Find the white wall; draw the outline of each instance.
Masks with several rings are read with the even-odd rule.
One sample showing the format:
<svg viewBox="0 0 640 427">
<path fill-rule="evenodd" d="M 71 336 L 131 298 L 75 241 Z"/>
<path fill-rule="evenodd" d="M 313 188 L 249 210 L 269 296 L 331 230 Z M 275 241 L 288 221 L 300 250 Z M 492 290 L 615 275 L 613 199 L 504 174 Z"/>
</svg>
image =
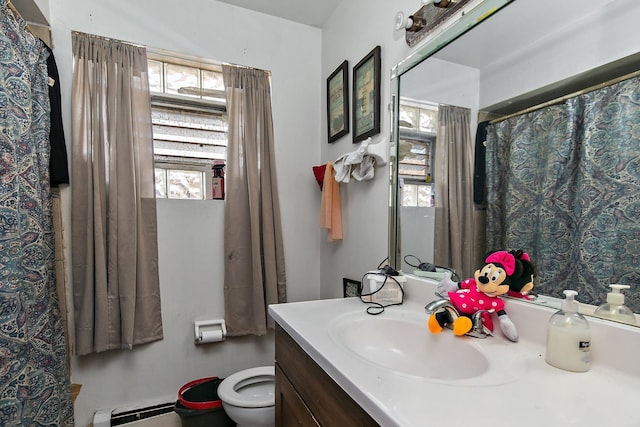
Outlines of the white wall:
<svg viewBox="0 0 640 427">
<path fill-rule="evenodd" d="M 431 57 L 428 61 L 424 61 L 407 72 L 400 78 L 400 95 L 419 100 L 443 104 L 459 106 L 469 108 L 477 112 L 479 100 L 479 84 L 480 74 L 477 69 Z"/>
<path fill-rule="evenodd" d="M 388 107 L 390 100 L 390 69 L 411 51 L 404 40 L 404 32 L 394 32 L 393 23 L 396 12 L 400 10 L 410 14 L 416 11 L 421 5 L 417 0 L 406 0 L 390 2 L 384 0 L 349 0 L 342 3 L 324 26 L 322 34 L 322 86 L 326 85 L 326 79 L 344 59 L 349 61 L 350 102 L 352 102 L 352 71 L 354 66 L 377 45 L 381 45 L 381 132 L 379 137 L 389 141 L 390 117 Z M 329 243 L 324 229 L 321 236 L 321 297 L 336 297 L 342 295 L 342 277 L 360 280 L 365 272 L 375 268 L 388 254 L 388 210 L 389 206 L 388 185 L 389 176 L 388 167 L 376 167 L 374 180 L 341 184 L 342 215 L 344 234 L 344 240 Z M 326 99 L 322 98 L 322 122 L 321 157 L 322 163 L 334 160 L 340 156 L 357 148 L 352 142 L 353 131 L 333 144 L 327 144 L 326 119 Z"/>
<path fill-rule="evenodd" d="M 415 266 L 419 265 L 417 257 L 421 262 L 434 263 L 434 239 L 435 211 L 435 207 L 426 207 L 404 206 L 399 209 L 400 223 L 400 228 L 402 251 L 401 269 L 406 273 L 410 273 L 415 270 Z M 406 259 L 412 266 L 404 261 L 404 257 L 411 254 L 417 258 L 411 257 Z M 415 231 L 420 229 L 420 233 Z"/>
<path fill-rule="evenodd" d="M 407 0 L 392 2 L 381 0 L 350 0 L 342 3 L 323 28 L 322 63 L 322 74 L 325 79 L 344 59 L 348 59 L 351 74 L 354 65 L 376 45 L 380 45 L 382 58 L 381 105 L 381 137 L 388 142 L 390 135 L 390 114 L 389 109 L 391 68 L 420 46 L 409 48 L 404 37 L 404 31 L 393 31 L 394 15 L 401 10 L 408 16 L 422 7 L 420 2 Z M 352 182 L 341 187 L 344 240 L 340 242 L 326 243 L 326 234 L 322 234 L 321 243 L 322 248 L 321 293 L 322 297 L 335 297 L 341 294 L 342 276 L 359 280 L 366 271 L 373 269 L 387 256 L 388 248 L 389 176 L 387 167 L 377 167 L 374 180 L 366 182 Z M 463 72 L 473 80 L 466 80 L 459 86 L 454 98 L 444 99 L 430 99 L 436 102 L 467 106 L 477 112 L 478 93 L 462 90 L 470 84 L 478 84 L 479 74 L 474 70 L 468 69 Z M 326 143 L 326 118 L 322 116 L 323 129 L 322 162 L 331 161 L 355 148 L 351 133 L 330 145 Z M 421 76 L 422 82 L 429 81 L 430 77 Z M 354 84 L 350 73 L 350 87 Z M 465 101 L 457 101 L 458 97 Z"/>
<path fill-rule="evenodd" d="M 486 107 L 556 82 L 640 51 L 640 28 L 637 23 L 640 12 L 640 3 L 636 0 L 617 0 L 609 2 L 599 2 L 598 8 L 574 21 L 568 22 L 563 26 L 558 26 L 554 31 L 507 56 L 501 61 L 495 63 L 481 74 L 481 86 L 480 107 Z"/>
<path fill-rule="evenodd" d="M 194 0 L 187 2 L 161 2 L 150 0 L 57 0 L 49 4 L 55 56 L 60 73 L 67 140 L 71 149 L 69 103 L 72 71 L 71 32 L 75 30 L 216 60 L 266 69 L 272 71 L 272 93 L 276 156 L 282 215 L 289 301 L 317 299 L 319 295 L 319 229 L 318 225 L 319 197 L 311 167 L 318 163 L 320 153 L 321 79 L 321 30 L 220 3 L 214 0 Z M 164 340 L 127 351 L 112 352 L 86 357 L 74 357 L 72 361 L 72 381 L 83 385 L 76 404 L 76 421 L 79 426 L 87 425 L 94 410 L 160 399 L 175 399 L 178 388 L 189 380 L 211 375 L 226 376 L 237 370 L 260 364 L 273 363 L 273 337 L 229 339 L 224 343 L 196 347 L 193 343 L 192 320 L 223 316 L 222 284 L 223 270 L 222 241 L 222 202 L 158 202 L 160 274 L 164 330 Z M 65 211 L 66 238 L 69 243 L 70 223 L 70 191 L 67 187 L 62 194 Z"/>
</svg>

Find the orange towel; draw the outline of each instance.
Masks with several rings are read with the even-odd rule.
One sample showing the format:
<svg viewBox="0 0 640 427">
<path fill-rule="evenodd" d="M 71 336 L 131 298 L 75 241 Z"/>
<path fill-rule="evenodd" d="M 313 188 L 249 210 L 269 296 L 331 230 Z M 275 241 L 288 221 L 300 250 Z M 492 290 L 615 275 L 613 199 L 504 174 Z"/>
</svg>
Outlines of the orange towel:
<svg viewBox="0 0 640 427">
<path fill-rule="evenodd" d="M 320 223 L 321 227 L 328 229 L 328 241 L 342 240 L 343 236 L 342 228 L 341 207 L 339 184 L 334 177 L 333 167 L 332 163 L 327 163 L 324 178 L 322 193 L 321 206 Z"/>
</svg>

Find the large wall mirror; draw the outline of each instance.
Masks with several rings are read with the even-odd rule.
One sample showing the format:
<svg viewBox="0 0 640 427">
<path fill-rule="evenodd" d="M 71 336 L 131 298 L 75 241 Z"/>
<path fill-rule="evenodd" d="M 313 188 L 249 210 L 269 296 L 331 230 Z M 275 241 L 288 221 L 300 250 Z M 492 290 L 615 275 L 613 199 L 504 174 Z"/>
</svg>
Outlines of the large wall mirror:
<svg viewBox="0 0 640 427">
<path fill-rule="evenodd" d="M 557 305 L 563 289 L 578 289 L 580 301 L 595 307 L 605 302 L 609 283 L 629 284 L 625 304 L 640 314 L 640 76 L 640 31 L 635 23 L 640 16 L 640 3 L 635 0 L 568 0 L 550 2 L 543 8 L 536 0 L 515 0 L 490 5 L 480 0 L 477 13 L 483 16 L 489 6 L 495 12 L 486 20 L 459 20 L 447 40 L 429 40 L 393 69 L 391 86 L 394 103 L 393 161 L 391 165 L 390 262 L 405 273 L 421 273 L 414 267 L 420 262 L 455 268 L 463 280 L 472 275 L 488 249 L 527 250 L 538 270 L 533 292 L 538 303 Z M 471 226 L 454 218 L 473 218 Z M 483 161 L 474 165 L 473 158 Z M 456 210 L 454 217 L 446 212 Z"/>
</svg>

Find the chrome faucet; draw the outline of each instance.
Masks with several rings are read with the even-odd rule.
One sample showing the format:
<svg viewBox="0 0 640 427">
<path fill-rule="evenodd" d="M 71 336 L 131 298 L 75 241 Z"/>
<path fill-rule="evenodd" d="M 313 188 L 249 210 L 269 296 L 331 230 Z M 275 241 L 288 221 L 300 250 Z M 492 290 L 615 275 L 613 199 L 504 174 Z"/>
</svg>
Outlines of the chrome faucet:
<svg viewBox="0 0 640 427">
<path fill-rule="evenodd" d="M 492 313 L 496 310 L 492 309 L 487 310 L 479 310 L 473 313 L 471 317 L 472 323 L 472 329 L 464 335 L 466 335 L 473 337 L 483 339 L 493 335 L 489 332 L 486 332 L 483 325 L 482 314 L 486 312 L 487 313 Z"/>
<path fill-rule="evenodd" d="M 459 313 L 457 311 L 452 305 L 449 299 L 442 298 L 434 300 L 425 306 L 425 312 L 428 316 L 442 309 L 453 310 L 458 317 Z"/>
<path fill-rule="evenodd" d="M 490 309 L 488 310 L 479 310 L 472 314 L 471 318 L 472 322 L 472 329 L 464 335 L 466 335 L 473 337 L 483 339 L 493 335 L 485 331 L 483 326 L 482 315 L 483 312 L 492 313 L 496 310 Z M 452 305 L 450 300 L 445 298 L 440 298 L 428 303 L 425 307 L 425 312 L 428 316 L 441 310 L 448 310 L 454 319 L 460 316 L 458 310 Z M 446 325 L 447 328 L 452 329 L 452 325 Z"/>
</svg>

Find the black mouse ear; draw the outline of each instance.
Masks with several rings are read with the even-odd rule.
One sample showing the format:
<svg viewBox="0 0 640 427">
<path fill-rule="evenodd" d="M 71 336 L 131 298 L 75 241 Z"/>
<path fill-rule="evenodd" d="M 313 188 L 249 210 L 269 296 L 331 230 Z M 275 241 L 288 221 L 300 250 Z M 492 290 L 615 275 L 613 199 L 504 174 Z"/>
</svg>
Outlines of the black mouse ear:
<svg viewBox="0 0 640 427">
<path fill-rule="evenodd" d="M 522 250 L 511 250 L 510 253 L 517 259 L 521 259 L 524 253 Z"/>
<path fill-rule="evenodd" d="M 523 266 L 523 274 L 530 275 L 536 275 L 536 270 L 534 265 L 531 261 L 523 260 L 521 262 Z"/>
<path fill-rule="evenodd" d="M 514 271 L 511 276 L 512 277 L 516 278 L 521 277 L 525 270 L 523 263 L 520 259 L 516 258 L 515 259 L 515 267 Z"/>
</svg>

